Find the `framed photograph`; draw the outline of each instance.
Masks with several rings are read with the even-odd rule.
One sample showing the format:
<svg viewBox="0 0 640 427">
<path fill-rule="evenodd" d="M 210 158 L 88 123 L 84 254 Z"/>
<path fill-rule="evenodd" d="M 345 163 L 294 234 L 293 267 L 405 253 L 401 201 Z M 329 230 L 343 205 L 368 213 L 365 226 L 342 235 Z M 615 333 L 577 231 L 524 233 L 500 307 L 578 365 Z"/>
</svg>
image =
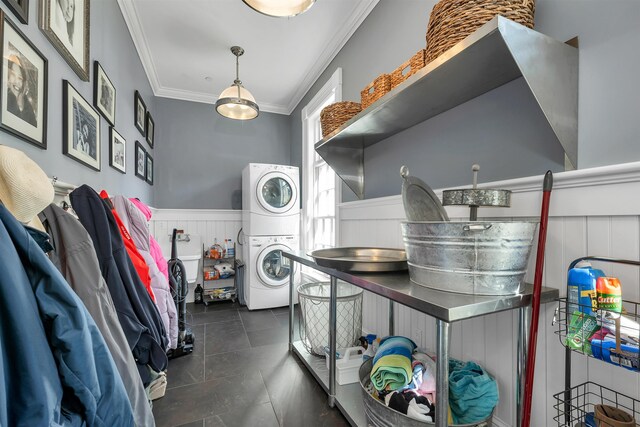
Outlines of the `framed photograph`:
<svg viewBox="0 0 640 427">
<path fill-rule="evenodd" d="M 138 140 L 135 143 L 135 175 L 139 177 L 144 180 L 146 180 L 146 152 L 142 145 Z"/>
<path fill-rule="evenodd" d="M 75 89 L 67 80 L 63 80 L 63 153 L 77 161 L 95 170 L 100 171 L 101 162 L 100 155 L 101 151 L 100 142 L 100 117 L 98 113 Z"/>
<path fill-rule="evenodd" d="M 98 61 L 94 61 L 94 105 L 111 126 L 115 126 L 116 108 L 116 91 L 114 86 Z"/>
<path fill-rule="evenodd" d="M 151 157 L 149 153 L 147 153 L 146 156 L 146 180 L 149 184 L 153 185 L 153 158 Z"/>
<path fill-rule="evenodd" d="M 2 67 L 1 78 L 0 128 L 43 149 L 47 147 L 46 135 L 47 121 L 47 96 L 48 64 L 47 60 L 37 48 L 15 27 L 4 13 L 0 9 L 0 37 L 2 41 Z"/>
<path fill-rule="evenodd" d="M 40 27 L 46 36 L 80 78 L 85 81 L 89 81 L 90 36 L 89 23 L 90 0 L 39 0 L 39 13 Z"/>
<path fill-rule="evenodd" d="M 154 122 L 149 112 L 147 112 L 146 119 L 146 140 L 150 147 L 153 148 L 154 144 Z"/>
<path fill-rule="evenodd" d="M 123 173 L 126 173 L 126 140 L 112 127 L 110 127 L 110 160 L 109 162 L 110 166 Z"/>
<path fill-rule="evenodd" d="M 29 6 L 29 0 L 2 0 L 18 19 L 22 24 L 28 24 Z"/>
<path fill-rule="evenodd" d="M 144 137 L 146 135 L 145 130 L 147 109 L 145 104 L 139 92 L 136 89 L 134 99 L 134 122 L 136 127 Z"/>
</svg>

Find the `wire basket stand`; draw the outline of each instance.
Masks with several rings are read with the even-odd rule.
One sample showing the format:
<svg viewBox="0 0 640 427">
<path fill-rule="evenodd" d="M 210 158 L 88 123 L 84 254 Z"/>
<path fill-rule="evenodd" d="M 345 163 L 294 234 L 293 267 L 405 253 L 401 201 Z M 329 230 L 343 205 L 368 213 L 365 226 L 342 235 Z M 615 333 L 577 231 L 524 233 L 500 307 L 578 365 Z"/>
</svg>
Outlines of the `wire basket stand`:
<svg viewBox="0 0 640 427">
<path fill-rule="evenodd" d="M 330 286 L 329 282 L 313 282 L 304 284 L 298 287 L 298 296 L 300 307 L 299 327 L 301 340 L 305 349 L 311 354 L 324 357 L 325 353 L 324 348 L 329 345 L 329 314 Z M 336 348 L 347 348 L 355 345 L 362 332 L 362 306 L 363 290 L 350 284 L 338 281 L 337 287 L 336 326 Z"/>
</svg>

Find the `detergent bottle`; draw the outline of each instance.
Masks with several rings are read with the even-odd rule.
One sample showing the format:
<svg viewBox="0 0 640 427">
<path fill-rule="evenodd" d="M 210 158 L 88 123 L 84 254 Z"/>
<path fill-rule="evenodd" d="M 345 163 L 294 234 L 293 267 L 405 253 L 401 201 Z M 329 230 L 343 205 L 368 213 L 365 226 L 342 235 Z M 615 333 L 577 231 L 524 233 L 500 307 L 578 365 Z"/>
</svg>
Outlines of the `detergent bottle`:
<svg viewBox="0 0 640 427">
<path fill-rule="evenodd" d="M 586 261 L 580 261 L 574 268 L 570 269 L 568 274 L 567 291 L 568 309 L 567 318 L 569 319 L 574 311 L 578 311 L 591 316 L 595 316 L 594 312 L 597 311 L 597 297 L 596 284 L 598 277 L 605 276 L 604 272 L 598 269 L 594 269 L 590 263 Z"/>
</svg>

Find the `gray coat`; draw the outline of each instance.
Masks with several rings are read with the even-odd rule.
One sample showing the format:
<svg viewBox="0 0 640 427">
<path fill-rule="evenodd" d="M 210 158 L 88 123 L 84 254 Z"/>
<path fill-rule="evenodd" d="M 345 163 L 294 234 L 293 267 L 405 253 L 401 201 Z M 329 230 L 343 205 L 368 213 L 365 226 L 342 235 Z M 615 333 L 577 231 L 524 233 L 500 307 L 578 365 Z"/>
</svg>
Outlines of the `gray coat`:
<svg viewBox="0 0 640 427">
<path fill-rule="evenodd" d="M 54 264 L 66 279 L 73 290 L 83 302 L 97 325 L 108 347 L 125 386 L 134 414 L 136 426 L 154 426 L 155 422 L 135 361 L 119 321 L 111 296 L 101 273 L 93 243 L 89 235 L 79 221 L 56 205 L 52 204 L 42 212 L 40 217 L 48 232 L 55 250 L 50 257 Z"/>
</svg>

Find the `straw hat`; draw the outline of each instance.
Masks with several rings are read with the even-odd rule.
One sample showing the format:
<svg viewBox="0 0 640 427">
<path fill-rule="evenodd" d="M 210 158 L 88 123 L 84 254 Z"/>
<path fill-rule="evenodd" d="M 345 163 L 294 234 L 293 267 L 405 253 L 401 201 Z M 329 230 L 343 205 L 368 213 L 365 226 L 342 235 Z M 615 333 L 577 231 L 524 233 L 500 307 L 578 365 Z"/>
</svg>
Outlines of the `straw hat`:
<svg viewBox="0 0 640 427">
<path fill-rule="evenodd" d="M 36 216 L 54 200 L 54 189 L 50 180 L 42 169 L 32 160 L 21 151 L 7 146 L 0 145 L 0 200 L 13 215 L 21 222 L 40 229 L 44 229 Z"/>
</svg>

